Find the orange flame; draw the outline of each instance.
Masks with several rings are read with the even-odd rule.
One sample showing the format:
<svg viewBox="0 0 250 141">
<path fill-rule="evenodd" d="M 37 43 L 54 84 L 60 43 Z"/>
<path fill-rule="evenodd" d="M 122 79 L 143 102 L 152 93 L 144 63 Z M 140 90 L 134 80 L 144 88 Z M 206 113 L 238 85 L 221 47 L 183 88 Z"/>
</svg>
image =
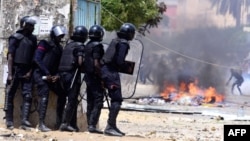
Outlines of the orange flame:
<svg viewBox="0 0 250 141">
<path fill-rule="evenodd" d="M 211 87 L 210 87 L 204 91 L 204 98 L 205 96 L 204 102 L 206 103 L 211 102 L 214 98 L 215 100 L 215 102 L 222 102 L 224 98 L 224 96 L 218 93 L 217 92 L 215 88 Z"/>
<path fill-rule="evenodd" d="M 184 82 L 180 83 L 179 90 L 178 92 L 177 89 L 174 85 L 167 85 L 161 94 L 161 95 L 164 99 L 168 99 L 170 98 L 170 94 L 177 94 L 170 100 L 174 101 L 178 100 L 183 97 L 186 96 L 190 96 L 188 97 L 193 98 L 199 95 L 204 97 L 203 102 L 205 103 L 222 102 L 224 98 L 224 96 L 223 95 L 218 93 L 215 88 L 211 87 L 210 87 L 206 89 L 202 89 L 197 86 L 198 82 L 197 80 L 192 83 L 186 84 Z"/>
</svg>

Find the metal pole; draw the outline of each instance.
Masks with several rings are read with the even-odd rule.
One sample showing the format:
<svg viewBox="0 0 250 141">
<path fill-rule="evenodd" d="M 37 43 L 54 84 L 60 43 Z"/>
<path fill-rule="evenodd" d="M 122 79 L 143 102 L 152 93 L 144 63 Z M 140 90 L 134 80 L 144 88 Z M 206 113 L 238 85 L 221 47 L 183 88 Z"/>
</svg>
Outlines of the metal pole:
<svg viewBox="0 0 250 141">
<path fill-rule="evenodd" d="M 107 102 L 108 109 L 110 110 L 110 106 L 107 94 L 106 89 L 104 89 L 104 96 Z"/>
<path fill-rule="evenodd" d="M 71 89 L 75 80 L 75 78 L 78 72 L 78 68 L 77 68 L 74 74 L 74 76 L 71 83 L 70 88 Z"/>
</svg>

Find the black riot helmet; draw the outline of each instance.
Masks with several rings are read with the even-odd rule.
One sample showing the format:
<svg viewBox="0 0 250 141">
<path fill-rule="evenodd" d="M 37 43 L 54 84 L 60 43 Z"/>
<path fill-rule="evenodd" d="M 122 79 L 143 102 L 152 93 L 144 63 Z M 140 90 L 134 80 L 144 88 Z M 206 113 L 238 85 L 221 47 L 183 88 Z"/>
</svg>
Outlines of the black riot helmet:
<svg viewBox="0 0 250 141">
<path fill-rule="evenodd" d="M 117 33 L 117 34 L 119 38 L 123 38 L 128 40 L 132 40 L 134 38 L 135 32 L 136 29 L 134 25 L 130 23 L 124 23 L 120 28 L 120 29 Z"/>
<path fill-rule="evenodd" d="M 21 18 L 20 23 L 20 28 L 24 28 L 27 24 L 31 25 L 35 25 L 36 23 L 36 21 L 33 17 L 29 16 L 23 16 L 25 17 Z"/>
<path fill-rule="evenodd" d="M 75 41 L 82 42 L 84 43 L 87 39 L 88 35 L 88 31 L 86 27 L 84 26 L 77 26 L 74 28 L 73 35 L 72 34 L 71 39 Z"/>
<path fill-rule="evenodd" d="M 91 40 L 102 41 L 103 40 L 104 32 L 104 28 L 102 26 L 98 25 L 94 25 L 90 27 L 89 32 L 89 37 Z"/>
</svg>

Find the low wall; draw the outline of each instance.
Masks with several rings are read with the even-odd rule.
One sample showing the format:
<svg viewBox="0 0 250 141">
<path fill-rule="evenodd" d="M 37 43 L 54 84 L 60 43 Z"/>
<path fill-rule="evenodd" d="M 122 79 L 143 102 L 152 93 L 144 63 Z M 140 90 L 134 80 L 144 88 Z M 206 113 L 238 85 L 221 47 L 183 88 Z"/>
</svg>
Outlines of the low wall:
<svg viewBox="0 0 250 141">
<path fill-rule="evenodd" d="M 56 122 L 56 109 L 57 95 L 52 92 L 50 92 L 49 97 L 49 102 L 47 110 L 45 122 L 46 124 L 49 128 L 54 129 Z M 86 110 L 86 96 L 85 94 L 83 99 L 78 106 L 77 118 L 78 126 L 81 132 L 82 131 L 86 131 L 87 129 Z M 22 101 L 23 99 L 19 89 L 18 92 L 16 94 L 14 101 L 14 124 L 15 128 L 19 128 L 20 124 L 21 108 Z M 37 110 L 38 102 L 38 98 L 36 94 L 36 91 L 34 91 L 33 97 L 33 101 L 32 105 L 31 112 L 29 120 L 32 124 L 35 129 L 37 127 L 39 118 Z M 82 85 L 81 92 L 81 94 L 83 94 L 85 89 L 85 85 Z"/>
</svg>

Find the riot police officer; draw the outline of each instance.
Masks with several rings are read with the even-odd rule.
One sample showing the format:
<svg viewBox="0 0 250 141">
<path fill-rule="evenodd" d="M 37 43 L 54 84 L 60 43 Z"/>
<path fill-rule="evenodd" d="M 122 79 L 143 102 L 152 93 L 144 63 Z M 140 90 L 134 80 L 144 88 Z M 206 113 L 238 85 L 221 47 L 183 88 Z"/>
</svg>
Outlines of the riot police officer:
<svg viewBox="0 0 250 141">
<path fill-rule="evenodd" d="M 104 131 L 105 135 L 118 136 L 124 136 L 125 134 L 118 129 L 116 125 L 116 121 L 123 99 L 122 100 L 121 85 L 119 73 L 119 70 L 124 69 L 129 69 L 125 62 L 125 59 L 130 47 L 129 43 L 128 41 L 132 40 L 134 38 L 135 32 L 136 29 L 134 25 L 130 23 L 124 23 L 120 28 L 120 29 L 117 33 L 118 38 L 112 40 L 109 47 L 107 49 L 102 59 L 102 63 L 103 65 L 101 69 L 102 78 L 105 86 L 108 90 L 109 97 L 111 98 L 111 103 L 107 125 Z"/>
<path fill-rule="evenodd" d="M 15 94 L 20 82 L 21 84 L 21 91 L 23 98 L 22 108 L 21 113 L 21 128 L 25 129 L 31 127 L 31 123 L 28 121 L 32 100 L 32 77 L 31 77 L 33 69 L 32 70 L 33 64 L 32 60 L 37 44 L 37 37 L 32 34 L 34 30 L 34 26 L 36 22 L 34 18 L 30 16 L 24 16 L 20 21 L 20 27 L 22 27 L 15 32 L 17 33 L 12 34 L 9 38 L 9 42 L 7 58 L 8 62 L 8 74 L 6 83 L 9 87 L 6 93 L 6 105 L 5 109 L 6 113 L 6 125 L 8 129 L 14 129 L 13 120 L 13 116 L 14 100 Z"/>
<path fill-rule="evenodd" d="M 57 124 L 61 124 L 59 128 L 59 130 L 64 131 L 77 131 L 79 130 L 77 126 L 77 112 L 78 100 L 78 96 L 80 92 L 81 82 L 81 69 L 84 57 L 83 55 L 84 43 L 87 39 L 88 35 L 88 31 L 86 27 L 84 26 L 76 26 L 71 37 L 71 40 L 68 42 L 63 51 L 59 67 L 59 70 L 64 91 L 66 92 L 67 100 L 66 108 L 65 105 L 66 97 L 62 96 L 63 95 L 58 95 L 57 110 Z M 64 109 L 64 114 L 63 112 Z"/>
<path fill-rule="evenodd" d="M 39 121 L 38 130 L 42 131 L 43 132 L 52 131 L 45 124 L 44 122 L 46 115 L 47 108 L 49 95 L 49 91 L 51 90 L 55 92 L 57 94 L 62 94 L 63 96 L 63 91 L 60 86 L 59 83 L 59 76 L 58 69 L 63 48 L 61 44 L 60 44 L 63 37 L 65 36 L 66 32 L 66 28 L 62 26 L 56 25 L 58 26 L 53 26 L 50 33 L 50 39 L 48 40 L 41 40 L 39 43 L 37 48 L 35 52 L 34 62 L 36 63 L 36 68 L 35 68 L 33 76 L 37 87 L 37 91 L 39 98 L 40 96 L 38 112 L 39 116 Z"/>
<path fill-rule="evenodd" d="M 89 37 L 90 41 L 86 44 L 86 46 L 84 50 L 85 56 L 84 66 L 85 74 L 84 78 L 87 86 L 86 90 L 87 94 L 87 117 L 88 131 L 91 133 L 98 133 L 103 134 L 103 132 L 96 128 L 97 123 L 98 123 L 101 112 L 101 110 L 103 106 L 103 102 L 104 94 L 103 96 L 104 90 L 103 85 L 101 77 L 101 70 L 100 72 L 101 66 L 100 61 L 103 56 L 104 52 L 104 48 L 101 42 L 103 39 L 104 33 L 104 29 L 102 26 L 98 25 L 94 25 L 90 27 L 89 32 Z"/>
</svg>

